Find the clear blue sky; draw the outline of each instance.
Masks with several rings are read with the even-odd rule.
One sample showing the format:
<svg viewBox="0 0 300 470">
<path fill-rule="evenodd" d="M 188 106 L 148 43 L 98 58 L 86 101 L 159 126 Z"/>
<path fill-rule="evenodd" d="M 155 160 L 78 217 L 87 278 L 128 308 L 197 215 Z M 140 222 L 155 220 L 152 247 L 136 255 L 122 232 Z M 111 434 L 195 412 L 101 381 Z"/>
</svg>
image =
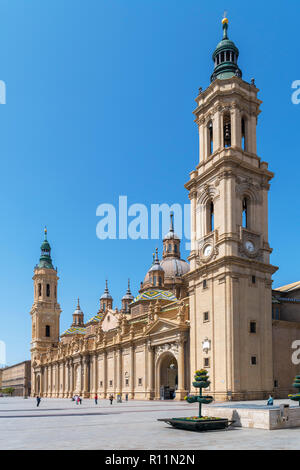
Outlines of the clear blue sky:
<svg viewBox="0 0 300 470">
<path fill-rule="evenodd" d="M 275 286 L 300 280 L 299 222 L 300 218 L 299 189 L 300 160 L 299 149 L 300 106 L 291 103 L 291 83 L 300 78 L 299 61 L 299 2 L 289 1 L 288 6 L 280 1 L 266 2 L 254 0 L 250 2 L 184 0 L 0 0 L 0 79 L 7 84 L 7 105 L 0 105 L 1 209 L 0 251 L 1 269 L 1 306 L 0 339 L 7 343 L 7 363 L 12 364 L 30 357 L 31 321 L 29 313 L 33 301 L 32 270 L 39 257 L 44 225 L 47 225 L 54 263 L 59 269 L 59 300 L 62 308 L 61 331 L 69 326 L 78 295 L 87 318 L 96 313 L 107 276 L 115 304 L 119 305 L 130 276 L 135 294 L 150 264 L 156 241 L 101 241 L 96 238 L 96 207 L 103 202 L 117 204 L 119 195 L 128 195 L 128 203 L 189 203 L 184 185 L 198 161 L 198 139 L 192 113 L 198 88 L 208 86 L 213 66 L 211 55 L 222 34 L 220 22 L 226 7 L 230 21 L 230 36 L 240 49 L 240 66 L 247 82 L 254 76 L 263 102 L 258 131 L 258 152 L 276 174 L 270 192 L 270 243 L 273 248 L 272 263 L 281 267 L 274 280 Z"/>
</svg>

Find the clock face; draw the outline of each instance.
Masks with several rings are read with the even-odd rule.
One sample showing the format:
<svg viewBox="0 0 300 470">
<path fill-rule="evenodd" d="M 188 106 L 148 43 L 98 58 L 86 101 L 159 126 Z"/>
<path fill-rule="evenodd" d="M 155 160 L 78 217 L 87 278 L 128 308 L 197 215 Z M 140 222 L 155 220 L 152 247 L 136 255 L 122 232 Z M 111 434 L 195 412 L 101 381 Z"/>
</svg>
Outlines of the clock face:
<svg viewBox="0 0 300 470">
<path fill-rule="evenodd" d="M 212 245 L 206 245 L 206 247 L 204 249 L 203 253 L 205 257 L 209 257 L 211 255 L 212 251 Z"/>
<path fill-rule="evenodd" d="M 251 253 L 253 253 L 255 251 L 255 247 L 253 243 L 254 242 L 248 241 L 245 242 L 245 247 L 247 250 L 248 251 Z"/>
</svg>

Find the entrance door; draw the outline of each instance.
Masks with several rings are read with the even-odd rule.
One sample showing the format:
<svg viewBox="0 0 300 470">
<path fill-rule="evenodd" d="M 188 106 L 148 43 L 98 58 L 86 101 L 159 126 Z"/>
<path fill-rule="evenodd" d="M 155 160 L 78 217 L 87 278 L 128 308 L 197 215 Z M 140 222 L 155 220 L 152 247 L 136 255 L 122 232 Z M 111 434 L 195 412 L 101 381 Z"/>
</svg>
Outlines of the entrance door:
<svg viewBox="0 0 300 470">
<path fill-rule="evenodd" d="M 162 358 L 161 357 L 159 376 L 160 382 L 159 386 L 160 394 L 160 400 L 171 400 L 176 398 L 176 392 L 178 384 L 178 368 L 177 361 L 173 354 L 168 352 L 164 354 Z"/>
</svg>

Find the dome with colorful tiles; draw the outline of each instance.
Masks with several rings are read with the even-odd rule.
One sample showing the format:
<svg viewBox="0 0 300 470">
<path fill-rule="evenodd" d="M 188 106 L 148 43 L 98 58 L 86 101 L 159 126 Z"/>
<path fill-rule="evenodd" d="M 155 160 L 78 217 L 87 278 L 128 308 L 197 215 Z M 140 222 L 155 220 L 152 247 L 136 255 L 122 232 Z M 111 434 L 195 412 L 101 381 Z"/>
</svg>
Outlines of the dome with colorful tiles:
<svg viewBox="0 0 300 470">
<path fill-rule="evenodd" d="M 150 289 L 140 294 L 135 298 L 133 303 L 135 303 L 142 300 L 145 301 L 161 300 L 165 301 L 176 302 L 177 300 L 176 296 L 172 292 L 158 289 Z"/>
</svg>

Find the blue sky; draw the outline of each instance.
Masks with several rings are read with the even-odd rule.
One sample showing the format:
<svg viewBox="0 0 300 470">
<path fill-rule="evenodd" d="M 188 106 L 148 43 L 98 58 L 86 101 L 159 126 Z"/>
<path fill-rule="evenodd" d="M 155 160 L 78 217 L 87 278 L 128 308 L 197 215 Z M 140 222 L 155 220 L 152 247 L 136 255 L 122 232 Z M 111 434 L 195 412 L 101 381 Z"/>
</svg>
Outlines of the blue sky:
<svg viewBox="0 0 300 470">
<path fill-rule="evenodd" d="M 239 64 L 247 81 L 255 77 L 263 104 L 258 129 L 258 153 L 276 175 L 270 193 L 270 243 L 273 248 L 272 263 L 281 268 L 274 278 L 275 286 L 299 280 L 300 251 L 299 247 L 299 129 L 300 107 L 291 103 L 291 83 L 300 78 L 298 55 L 299 29 L 298 2 L 290 0 L 285 8 L 280 1 L 264 2 L 255 0 L 245 3 L 230 0 L 214 2 L 159 0 L 0 0 L 0 77 L 7 85 L 7 105 L 0 105 L 0 193 L 1 224 L 0 237 L 1 280 L 0 339 L 7 343 L 7 363 L 11 364 L 30 358 L 31 319 L 29 313 L 33 301 L 32 270 L 39 257 L 44 225 L 47 225 L 54 263 L 58 268 L 60 278 L 58 294 L 62 310 L 61 331 L 69 326 L 78 295 L 87 318 L 96 313 L 106 277 L 117 306 L 126 289 L 129 276 L 135 294 L 151 262 L 152 252 L 159 243 L 154 240 L 120 241 L 100 241 L 96 236 L 96 207 L 102 203 L 117 204 L 119 195 L 127 195 L 129 204 L 173 203 L 188 204 L 188 197 L 184 185 L 198 161 L 198 139 L 192 113 L 198 88 L 208 86 L 213 66 L 211 55 L 222 34 L 220 23 L 225 6 L 230 20 L 229 34 L 240 49 Z"/>
</svg>

